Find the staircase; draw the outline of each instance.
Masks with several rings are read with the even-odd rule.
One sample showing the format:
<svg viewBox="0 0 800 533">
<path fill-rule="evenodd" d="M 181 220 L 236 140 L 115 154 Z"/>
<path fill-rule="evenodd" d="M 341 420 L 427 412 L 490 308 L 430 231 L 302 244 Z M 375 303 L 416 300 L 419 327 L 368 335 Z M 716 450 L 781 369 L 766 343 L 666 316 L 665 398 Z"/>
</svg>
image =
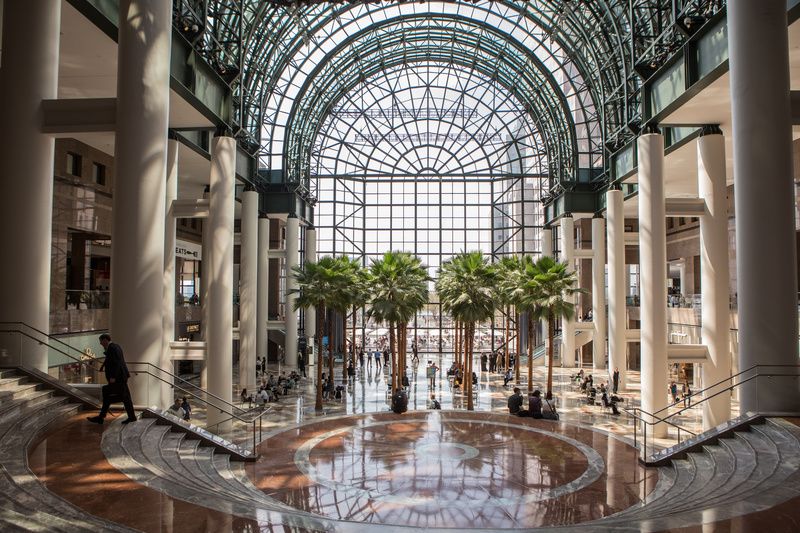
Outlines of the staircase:
<svg viewBox="0 0 800 533">
<path fill-rule="evenodd" d="M 800 428 L 780 419 L 767 419 L 764 423 L 741 428 L 696 451 L 687 452 L 685 459 L 672 459 L 671 464 L 659 468 L 660 480 L 645 502 L 603 519 L 569 526 L 570 528 L 594 531 L 657 531 L 699 525 L 709 516 L 723 520 L 766 509 L 800 495 Z M 291 508 L 271 498 L 252 485 L 241 462 L 232 462 L 229 455 L 216 452 L 183 435 L 171 433 L 167 427 L 155 425 L 151 419 L 129 426 L 114 425 L 103 434 L 103 450 L 110 462 L 133 479 L 142 480 L 150 487 L 180 499 L 201 503 L 206 507 L 244 517 L 286 526 L 316 530 L 380 528 L 374 524 L 340 523 Z"/>
<path fill-rule="evenodd" d="M 313 531 L 329 531 L 335 528 L 335 522 L 312 514 L 299 511 L 269 497 L 251 483 L 246 473 L 244 461 L 233 461 L 230 454 L 218 451 L 210 446 L 204 446 L 190 434 L 177 433 L 170 430 L 170 426 L 158 425 L 156 419 L 142 419 L 135 424 L 124 426 L 117 424 L 111 426 L 103 433 L 102 446 L 105 456 L 113 466 L 138 482 L 175 498 L 191 502 L 222 512 L 269 523 L 277 530 L 281 526 Z"/>
<path fill-rule="evenodd" d="M 28 467 L 27 451 L 41 435 L 56 428 L 81 410 L 87 401 L 76 391 L 73 397 L 63 395 L 64 389 L 57 390 L 16 369 L 0 370 L 0 531 L 49 531 L 62 532 L 131 531 L 126 528 L 90 515 L 47 490 L 38 480 Z"/>
</svg>

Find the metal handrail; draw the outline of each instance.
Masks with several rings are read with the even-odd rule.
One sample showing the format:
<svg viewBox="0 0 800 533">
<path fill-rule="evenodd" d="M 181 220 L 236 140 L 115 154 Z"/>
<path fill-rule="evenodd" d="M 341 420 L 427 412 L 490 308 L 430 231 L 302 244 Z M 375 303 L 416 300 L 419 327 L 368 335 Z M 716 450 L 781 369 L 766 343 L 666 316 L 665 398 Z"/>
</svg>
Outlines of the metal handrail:
<svg viewBox="0 0 800 533">
<path fill-rule="evenodd" d="M 184 388 L 146 370 L 131 371 L 132 374 L 145 374 L 174 388 L 178 388 L 193 398 L 197 402 L 211 406 L 230 417 L 225 422 L 236 420 L 246 424 L 253 423 L 253 453 L 255 453 L 258 443 L 257 439 L 262 435 L 263 418 L 269 411 L 264 411 L 251 420 L 247 420 L 199 396 L 190 390 Z M 79 364 L 88 368 L 94 369 L 93 363 L 99 362 L 98 358 L 90 356 L 86 359 L 77 358 L 61 349 L 46 342 L 20 329 L 4 329 L 0 332 L 20 334 L 65 356 Z M 79 353 L 84 356 L 83 352 L 43 332 L 22 322 L 4 322 L 0 321 L 0 325 L 11 324 L 20 324 Z M 191 388 L 198 389 L 212 398 L 219 399 L 214 395 L 191 383 Z M 225 401 L 220 399 L 223 403 L 231 406 L 243 412 L 245 411 Z M 160 370 L 156 366 L 149 363 L 126 363 L 130 364 L 146 364 Z M 256 421 L 259 425 L 258 438 L 256 431 Z M 218 423 L 213 427 L 218 427 L 223 423 Z M 181 381 L 186 381 L 174 376 Z M 170 375 L 168 371 L 163 372 Z"/>
<path fill-rule="evenodd" d="M 81 355 L 78 359 L 73 356 L 46 343 L 48 347 L 53 349 L 75 361 L 87 366 L 89 366 L 88 361 L 101 363 L 104 358 L 99 358 L 86 355 L 85 353 L 53 336 L 46 333 L 24 322 L 14 322 L 0 321 L 0 326 L 10 324 L 17 325 L 21 325 L 71 350 Z M 193 388 L 200 390 L 209 397 L 213 398 L 225 405 L 229 406 L 232 410 L 237 409 L 242 412 L 246 411 L 202 388 L 149 362 L 126 361 L 126 365 L 144 365 L 155 369 L 159 372 L 168 376 L 174 380 L 180 382 L 186 386 L 181 389 Z M 19 330 L 0 330 L 20 333 L 37 342 L 42 342 L 41 340 L 34 337 Z M 133 373 L 144 372 L 152 375 L 152 372 L 137 370 Z M 161 378 L 157 378 L 163 381 L 167 381 Z"/>
<path fill-rule="evenodd" d="M 744 384 L 760 377 L 800 377 L 800 373 L 758 373 L 728 386 L 708 396 L 704 397 L 690 406 L 685 407 L 664 417 L 656 416 L 674 404 L 653 413 L 648 412 L 640 407 L 624 408 L 622 409 L 634 419 L 634 445 L 638 450 L 638 434 L 637 430 L 638 422 L 643 422 L 642 430 L 643 436 L 642 457 L 647 458 L 647 427 L 663 423 L 670 425 L 678 430 L 678 445 L 681 441 L 681 431 L 685 432 L 694 437 L 696 433 L 674 423 L 670 419 L 676 417 L 690 409 L 695 409 L 700 405 L 720 395 L 731 391 Z M 760 367 L 773 368 L 791 368 L 800 369 L 800 365 L 780 364 L 782 365 L 756 364 L 740 372 L 702 390 L 704 392 L 729 380 Z M 654 420 L 649 420 L 641 416 L 642 413 Z"/>
<path fill-rule="evenodd" d="M 763 367 L 772 368 L 784 368 L 782 367 L 795 368 L 800 367 L 800 365 L 795 365 L 781 364 L 777 365 L 757 364 L 748 368 L 721 380 L 698 391 L 693 392 L 690 396 L 700 396 L 704 393 L 728 381 L 730 381 L 740 376 L 757 368 Z M 661 409 L 651 414 L 656 415 L 669 409 L 682 402 L 684 400 L 679 400 L 676 402 L 672 403 Z M 692 407 L 685 407 L 684 409 L 689 409 Z"/>
</svg>

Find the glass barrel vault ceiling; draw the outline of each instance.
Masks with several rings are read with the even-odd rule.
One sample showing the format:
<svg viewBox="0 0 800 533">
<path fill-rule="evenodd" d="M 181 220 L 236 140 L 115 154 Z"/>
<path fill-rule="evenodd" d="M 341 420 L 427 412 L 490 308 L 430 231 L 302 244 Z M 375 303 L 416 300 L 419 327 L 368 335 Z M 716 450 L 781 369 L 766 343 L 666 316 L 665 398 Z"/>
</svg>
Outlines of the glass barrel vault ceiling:
<svg viewBox="0 0 800 533">
<path fill-rule="evenodd" d="M 535 138 L 528 143 L 544 152 L 536 164 L 550 179 L 545 189 L 571 188 L 583 169 L 604 169 L 606 155 L 637 134 L 641 125 L 641 80 L 657 68 L 691 35 L 692 27 L 724 9 L 725 0 L 572 0 L 405 2 L 305 2 L 240 0 L 175 0 L 175 13 L 196 49 L 230 82 L 234 92 L 235 133 L 259 155 L 261 167 L 283 176 L 284 181 L 309 190 L 319 181 L 314 177 L 343 163 L 331 164 L 331 146 L 342 123 L 341 109 L 361 109 L 353 99 L 368 84 L 385 83 L 390 73 L 404 69 L 445 68 L 452 79 L 463 79 L 462 73 L 485 80 L 499 91 L 505 91 L 525 115 L 513 118 L 525 124 L 525 135 Z M 402 122 L 414 136 L 421 127 Z M 390 137 L 410 141 L 409 132 Z M 375 138 L 376 130 L 360 140 Z"/>
</svg>

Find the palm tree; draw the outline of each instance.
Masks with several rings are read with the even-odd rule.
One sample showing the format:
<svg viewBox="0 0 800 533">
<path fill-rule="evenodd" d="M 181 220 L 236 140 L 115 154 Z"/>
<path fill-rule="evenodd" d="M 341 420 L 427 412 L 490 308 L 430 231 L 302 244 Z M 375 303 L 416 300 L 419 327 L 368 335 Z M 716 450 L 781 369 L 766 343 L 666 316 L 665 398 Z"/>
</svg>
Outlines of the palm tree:
<svg viewBox="0 0 800 533">
<path fill-rule="evenodd" d="M 322 381 L 321 377 L 322 371 L 322 340 L 326 333 L 326 324 L 325 319 L 326 309 L 330 302 L 337 286 L 338 280 L 336 260 L 330 257 L 323 257 L 317 262 L 307 262 L 302 266 L 294 266 L 291 274 L 295 279 L 298 287 L 290 292 L 298 294 L 294 304 L 294 309 L 307 309 L 311 307 L 315 308 L 317 328 L 316 339 L 316 347 L 317 359 L 316 363 L 317 375 L 317 384 L 315 410 L 322 411 Z"/>
<path fill-rule="evenodd" d="M 367 297 L 364 272 L 358 260 L 343 256 L 336 257 L 338 280 L 334 308 L 342 317 L 343 376 L 346 375 L 347 364 L 346 315 L 349 310 L 353 308 L 353 335 L 351 343 L 353 357 L 355 353 L 355 318 L 357 308 L 363 306 Z"/>
<path fill-rule="evenodd" d="M 472 385 L 472 368 L 475 328 L 476 324 L 488 320 L 493 316 L 495 308 L 495 296 L 494 287 L 496 280 L 496 273 L 486 257 L 480 252 L 463 252 L 443 264 L 439 271 L 439 276 L 436 286 L 444 310 L 450 313 L 454 319 L 463 325 L 464 347 L 464 379 L 468 410 L 473 410 Z"/>
<path fill-rule="evenodd" d="M 397 389 L 401 370 L 398 364 L 396 342 L 398 332 L 402 335 L 408 322 L 416 312 L 423 308 L 428 298 L 427 284 L 429 280 L 426 271 L 419 258 L 406 252 L 386 252 L 381 259 L 373 260 L 369 273 L 369 286 L 372 293 L 368 315 L 378 323 L 387 324 L 389 331 L 390 348 L 392 361 L 392 395 Z"/>
<path fill-rule="evenodd" d="M 555 319 L 570 320 L 575 316 L 575 306 L 570 297 L 585 290 L 574 287 L 577 283 L 577 274 L 568 270 L 567 262 L 559 262 L 548 256 L 544 256 L 535 262 L 527 260 L 523 271 L 520 288 L 522 292 L 521 299 L 529 313 L 531 320 L 539 320 L 546 319 L 548 323 L 548 338 L 549 342 L 548 357 L 548 368 L 546 390 L 548 396 L 552 395 L 552 376 L 554 341 L 553 343 Z M 529 323 L 529 375 L 533 364 L 530 360 L 532 356 L 531 322 Z M 529 390 L 531 386 L 529 378 Z"/>
<path fill-rule="evenodd" d="M 499 262 L 495 264 L 495 269 L 497 274 L 496 297 L 498 305 L 505 309 L 505 368 L 508 369 L 510 361 L 509 347 L 510 341 L 510 320 L 513 308 L 514 323 L 518 325 L 519 318 L 514 300 L 514 292 L 520 281 L 520 276 L 523 263 L 517 256 L 503 257 Z M 519 353 L 515 359 L 517 370 L 519 367 Z M 517 328 L 517 335 L 519 335 L 519 328 Z M 517 373 L 517 382 L 519 377 Z"/>
</svg>

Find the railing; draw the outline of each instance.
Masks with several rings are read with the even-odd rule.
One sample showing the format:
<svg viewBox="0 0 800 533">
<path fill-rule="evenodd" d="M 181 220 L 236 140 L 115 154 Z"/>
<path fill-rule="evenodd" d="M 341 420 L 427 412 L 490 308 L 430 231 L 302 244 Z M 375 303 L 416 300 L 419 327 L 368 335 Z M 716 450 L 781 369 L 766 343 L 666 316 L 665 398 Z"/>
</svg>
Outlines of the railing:
<svg viewBox="0 0 800 533">
<path fill-rule="evenodd" d="M 82 384 L 105 384 L 104 374 L 98 371 L 103 359 L 92 356 L 40 330 L 22 322 L 0 322 L 0 366 L 8 367 L 23 366 L 23 353 L 41 349 L 55 352 L 63 362 L 48 366 L 50 374 L 56 373 L 60 380 L 63 375 L 79 376 Z M 217 433 L 223 437 L 230 435 L 233 439 L 242 434 L 242 427 L 252 428 L 252 448 L 251 453 L 255 453 L 262 434 L 263 418 L 269 411 L 247 411 L 205 390 L 200 387 L 150 363 L 131 361 L 127 363 L 132 376 L 147 379 L 145 390 L 149 391 L 164 387 L 190 399 L 195 403 L 194 413 L 203 412 L 218 411 L 223 419 L 222 423 L 214 424 L 214 428 L 223 433 Z M 144 400 L 149 404 L 149 396 Z M 69 373 L 63 367 L 69 367 Z M 71 383 L 76 381 L 64 380 Z"/>
<path fill-rule="evenodd" d="M 634 429 L 634 445 L 640 452 L 639 457 L 642 462 L 648 463 L 654 451 L 668 446 L 660 446 L 655 443 L 656 435 L 655 426 L 661 424 L 667 425 L 667 436 L 663 440 L 673 440 L 669 435 L 669 430 L 674 429 L 676 434 L 674 438 L 675 442 L 670 444 L 680 444 L 688 438 L 697 437 L 697 433 L 683 426 L 678 422 L 678 418 L 691 410 L 702 409 L 706 403 L 720 395 L 727 394 L 747 383 L 755 380 L 756 393 L 754 397 L 759 398 L 758 389 L 762 377 L 770 380 L 783 377 L 794 378 L 800 378 L 800 365 L 754 365 L 690 395 L 691 405 L 678 406 L 684 403 L 682 399 L 652 413 L 638 407 L 622 408 L 633 419 Z M 777 369 L 763 372 L 762 369 Z M 676 407 L 680 408 L 676 411 L 669 412 Z M 641 446 L 639 437 L 641 432 Z"/>
<path fill-rule="evenodd" d="M 110 291 L 106 290 L 65 290 L 65 309 L 108 309 L 110 302 Z"/>
</svg>

